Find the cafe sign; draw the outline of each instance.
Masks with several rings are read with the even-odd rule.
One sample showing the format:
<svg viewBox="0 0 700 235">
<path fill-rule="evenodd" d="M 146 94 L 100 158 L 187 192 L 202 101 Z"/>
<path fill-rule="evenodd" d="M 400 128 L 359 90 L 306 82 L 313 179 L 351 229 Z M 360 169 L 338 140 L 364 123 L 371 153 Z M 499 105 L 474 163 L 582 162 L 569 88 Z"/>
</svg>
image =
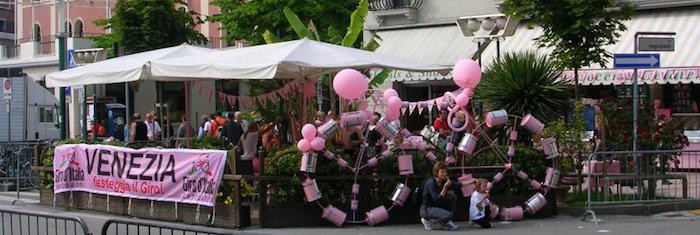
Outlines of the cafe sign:
<svg viewBox="0 0 700 235">
<path fill-rule="evenodd" d="M 638 84 L 700 84 L 700 67 L 677 67 L 675 68 L 645 69 L 637 70 Z M 634 70 L 630 69 L 626 70 L 621 70 L 600 69 L 596 70 L 582 70 L 578 72 L 579 76 L 579 84 L 584 85 L 633 85 L 633 80 Z M 574 71 L 564 71 L 559 79 L 574 82 Z"/>
</svg>

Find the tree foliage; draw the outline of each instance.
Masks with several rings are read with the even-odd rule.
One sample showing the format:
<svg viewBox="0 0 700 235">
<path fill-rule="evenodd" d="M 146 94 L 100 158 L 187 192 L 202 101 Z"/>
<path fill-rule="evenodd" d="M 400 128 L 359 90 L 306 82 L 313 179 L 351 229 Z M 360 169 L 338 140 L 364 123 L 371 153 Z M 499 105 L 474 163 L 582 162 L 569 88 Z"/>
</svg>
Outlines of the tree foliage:
<svg viewBox="0 0 700 235">
<path fill-rule="evenodd" d="M 126 53 L 136 53 L 156 49 L 178 45 L 186 42 L 196 44 L 206 42 L 206 38 L 200 33 L 194 29 L 195 25 L 201 23 L 197 13 L 192 11 L 186 11 L 179 6 L 186 6 L 186 2 L 181 0 L 122 0 L 117 2 L 114 10 L 114 14 L 111 18 L 99 20 L 94 23 L 112 29 L 112 33 L 95 38 L 96 43 L 95 47 L 111 48 L 114 43 L 118 43 L 124 49 Z"/>
<path fill-rule="evenodd" d="M 611 58 L 611 54 L 602 47 L 614 44 L 621 35 L 627 28 L 623 22 L 630 19 L 633 10 L 631 6 L 618 0 L 563 0 L 559 1 L 537 0 L 505 0 L 506 12 L 510 15 L 528 20 L 529 25 L 539 25 L 543 30 L 543 35 L 535 39 L 539 47 L 548 47 L 553 48 L 552 57 L 565 68 L 576 69 L 593 64 L 598 64 L 604 68 L 607 59 Z"/>
<path fill-rule="evenodd" d="M 284 41 L 296 38 L 298 32 L 292 27 L 283 13 L 283 9 L 288 8 L 300 15 L 315 23 L 314 28 L 326 29 L 328 33 L 347 27 L 350 23 L 348 19 L 358 0 L 337 0 L 333 1 L 319 0 L 257 0 L 253 1 L 239 0 L 216 0 L 211 3 L 220 7 L 221 13 L 207 19 L 213 22 L 220 22 L 226 33 L 225 40 L 245 40 L 254 45 L 264 43 L 266 38 Z M 331 35 L 320 35 L 325 38 Z"/>
</svg>

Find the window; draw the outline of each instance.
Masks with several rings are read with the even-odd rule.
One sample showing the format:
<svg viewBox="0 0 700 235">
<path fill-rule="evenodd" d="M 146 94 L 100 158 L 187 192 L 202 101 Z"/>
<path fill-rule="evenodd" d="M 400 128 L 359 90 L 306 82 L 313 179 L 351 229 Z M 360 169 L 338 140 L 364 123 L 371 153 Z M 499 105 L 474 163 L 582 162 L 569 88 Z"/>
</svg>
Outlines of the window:
<svg viewBox="0 0 700 235">
<path fill-rule="evenodd" d="M 54 108 L 52 107 L 39 107 L 39 122 L 42 123 L 53 123 L 55 119 L 54 110 Z"/>
<path fill-rule="evenodd" d="M 0 32 L 7 32 L 7 21 L 4 19 L 0 19 Z"/>
<path fill-rule="evenodd" d="M 76 20 L 74 27 L 75 25 L 74 33 L 73 37 L 78 38 L 83 38 L 84 36 L 83 26 L 83 22 L 80 20 Z"/>
<path fill-rule="evenodd" d="M 41 29 L 39 25 L 37 24 L 34 25 L 33 36 L 33 40 L 37 42 L 40 42 L 41 40 Z"/>
</svg>

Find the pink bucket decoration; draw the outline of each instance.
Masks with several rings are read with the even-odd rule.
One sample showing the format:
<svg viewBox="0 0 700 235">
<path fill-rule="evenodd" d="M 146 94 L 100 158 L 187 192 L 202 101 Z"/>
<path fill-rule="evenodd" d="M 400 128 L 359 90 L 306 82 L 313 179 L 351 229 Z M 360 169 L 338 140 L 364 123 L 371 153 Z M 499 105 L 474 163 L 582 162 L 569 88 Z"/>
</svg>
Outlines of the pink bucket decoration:
<svg viewBox="0 0 700 235">
<path fill-rule="evenodd" d="M 523 180 L 528 180 L 529 176 L 527 175 L 528 174 L 522 171 L 518 171 L 517 176 L 519 178 Z"/>
<path fill-rule="evenodd" d="M 315 173 L 318 158 L 316 153 L 304 153 L 302 157 L 301 162 L 300 171 L 310 173 Z"/>
<path fill-rule="evenodd" d="M 541 145 L 545 155 L 547 156 L 547 160 L 558 156 L 559 154 L 557 145 L 556 140 L 555 138 L 547 138 L 543 140 L 542 141 Z"/>
<path fill-rule="evenodd" d="M 534 190 L 539 190 L 541 187 L 541 183 L 536 180 L 530 180 L 530 184 L 531 188 L 536 189 Z"/>
<path fill-rule="evenodd" d="M 356 194 L 355 195 L 359 194 L 360 186 L 359 184 L 355 183 L 352 186 L 352 194 Z"/>
<path fill-rule="evenodd" d="M 375 157 L 370 158 L 367 162 L 367 165 L 371 167 L 373 167 L 377 165 L 378 161 L 379 160 Z"/>
<path fill-rule="evenodd" d="M 537 193 L 531 197 L 526 203 L 526 209 L 528 213 L 533 215 L 547 204 L 547 202 L 544 196 L 541 193 Z"/>
<path fill-rule="evenodd" d="M 393 202 L 394 205 L 399 206 L 403 206 L 403 204 L 409 196 L 411 192 L 411 189 L 407 186 L 402 183 L 398 183 L 390 198 Z"/>
<path fill-rule="evenodd" d="M 310 179 L 306 179 L 302 184 L 306 198 L 308 202 L 312 202 L 317 200 L 321 198 L 321 194 L 320 190 L 319 190 L 315 180 Z"/>
<path fill-rule="evenodd" d="M 335 154 L 329 151 L 325 151 L 324 154 L 325 157 L 330 160 L 334 160 L 335 158 Z"/>
<path fill-rule="evenodd" d="M 399 132 L 399 130 L 387 120 L 386 119 L 382 119 L 377 123 L 376 128 L 377 132 L 385 138 L 388 139 L 393 139 Z"/>
<path fill-rule="evenodd" d="M 351 202 L 351 207 L 350 205 L 351 210 L 356 211 L 358 209 L 359 201 L 354 199 L 352 199 Z"/>
<path fill-rule="evenodd" d="M 535 117 L 530 114 L 527 114 L 523 119 L 520 124 L 522 126 L 534 134 L 538 134 L 541 133 L 544 128 L 544 124 L 535 118 Z"/>
<path fill-rule="evenodd" d="M 398 161 L 399 175 L 410 175 L 414 173 L 413 168 L 412 160 L 412 156 L 410 155 L 402 155 L 398 157 Z"/>
<path fill-rule="evenodd" d="M 547 169 L 545 178 L 544 185 L 550 187 L 555 187 L 558 183 L 560 175 L 560 171 L 551 167 Z"/>
<path fill-rule="evenodd" d="M 518 221 L 523 219 L 524 217 L 524 213 L 522 207 L 518 206 L 514 207 L 513 207 L 502 209 L 501 216 L 501 220 L 506 221 Z"/>
<path fill-rule="evenodd" d="M 382 152 L 381 155 L 382 159 L 385 159 L 391 156 L 394 153 L 390 150 L 386 150 Z"/>
<path fill-rule="evenodd" d="M 492 204 L 490 206 L 491 210 L 490 211 L 490 216 L 489 216 L 491 220 L 494 220 L 499 216 L 500 212 L 500 207 L 498 205 Z"/>
<path fill-rule="evenodd" d="M 338 227 L 341 227 L 345 221 L 347 214 L 336 208 L 331 205 L 329 205 L 323 209 L 322 217 L 332 223 Z"/>
<path fill-rule="evenodd" d="M 470 155 L 472 154 L 478 142 L 478 138 L 474 136 L 469 133 L 466 133 L 460 142 L 458 146 L 458 150 L 466 153 Z"/>
<path fill-rule="evenodd" d="M 338 126 L 337 122 L 331 119 L 322 125 L 318 127 L 317 131 L 319 136 L 327 140 L 337 131 L 338 127 Z"/>
<path fill-rule="evenodd" d="M 503 125 L 507 123 L 508 116 L 506 110 L 501 109 L 501 110 L 494 111 L 490 112 L 487 113 L 485 122 L 488 127 L 491 127 Z"/>
<path fill-rule="evenodd" d="M 509 140 L 513 141 L 517 141 L 518 137 L 518 131 L 516 130 L 511 130 L 509 134 Z"/>
<path fill-rule="evenodd" d="M 343 167 L 343 168 L 348 166 L 348 162 L 341 158 L 337 158 L 336 162 L 339 166 Z"/>
<path fill-rule="evenodd" d="M 404 137 L 407 137 L 412 136 L 411 132 L 406 129 L 402 129 L 401 132 Z"/>
<path fill-rule="evenodd" d="M 448 142 L 446 145 L 446 152 L 450 152 L 451 153 L 454 149 L 454 144 L 452 142 Z"/>
<path fill-rule="evenodd" d="M 451 155 L 445 158 L 445 164 L 447 165 L 451 165 L 455 163 L 456 161 L 456 159 L 452 156 Z"/>
<path fill-rule="evenodd" d="M 389 216 L 388 212 L 384 206 L 380 206 L 366 213 L 366 223 L 372 226 L 376 225 L 387 220 Z"/>
<path fill-rule="evenodd" d="M 492 182 L 488 182 L 487 185 L 487 191 L 488 191 L 492 190 L 493 186 L 493 183 Z"/>
<path fill-rule="evenodd" d="M 405 138 L 403 143 L 401 146 L 402 149 L 410 149 L 417 150 L 421 151 L 425 149 L 424 141 L 422 136 L 410 136 Z"/>
<path fill-rule="evenodd" d="M 427 160 L 428 159 L 430 162 L 434 162 L 438 159 L 437 158 L 433 152 L 427 152 L 425 156 Z"/>
<path fill-rule="evenodd" d="M 461 190 L 464 197 L 470 197 L 473 192 L 475 188 L 475 182 L 471 174 L 464 174 L 458 178 L 458 180 L 461 184 Z"/>
<path fill-rule="evenodd" d="M 509 157 L 514 157 L 515 155 L 515 150 L 516 150 L 514 145 L 510 145 L 508 148 L 507 155 Z"/>
<path fill-rule="evenodd" d="M 500 172 L 496 174 L 493 178 L 493 183 L 497 183 L 501 180 L 502 180 L 504 176 L 503 173 Z"/>
<path fill-rule="evenodd" d="M 346 112 L 341 114 L 341 116 L 340 123 L 341 127 L 346 128 L 360 125 L 367 120 L 367 116 L 364 111 L 355 111 L 353 112 Z"/>
</svg>

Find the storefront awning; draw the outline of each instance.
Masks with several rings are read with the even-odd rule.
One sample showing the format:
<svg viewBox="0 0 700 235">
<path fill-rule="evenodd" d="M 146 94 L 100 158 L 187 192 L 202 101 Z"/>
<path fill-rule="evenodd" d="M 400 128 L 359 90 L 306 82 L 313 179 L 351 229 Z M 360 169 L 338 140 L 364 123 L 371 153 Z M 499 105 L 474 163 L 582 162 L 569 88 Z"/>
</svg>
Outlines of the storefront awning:
<svg viewBox="0 0 700 235">
<path fill-rule="evenodd" d="M 376 33 L 381 39 L 380 46 L 375 52 L 421 62 L 446 66 L 453 66 L 458 60 L 466 58 L 472 58 L 477 50 L 477 44 L 469 38 L 465 38 L 456 25 L 427 27 L 407 29 L 380 31 Z M 445 76 L 440 75 L 437 73 L 416 73 L 395 71 L 390 78 L 395 82 L 418 81 L 438 80 L 451 79 L 451 75 Z"/>
</svg>

